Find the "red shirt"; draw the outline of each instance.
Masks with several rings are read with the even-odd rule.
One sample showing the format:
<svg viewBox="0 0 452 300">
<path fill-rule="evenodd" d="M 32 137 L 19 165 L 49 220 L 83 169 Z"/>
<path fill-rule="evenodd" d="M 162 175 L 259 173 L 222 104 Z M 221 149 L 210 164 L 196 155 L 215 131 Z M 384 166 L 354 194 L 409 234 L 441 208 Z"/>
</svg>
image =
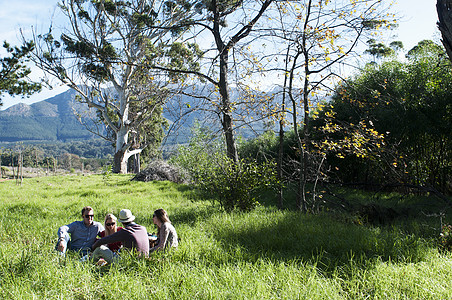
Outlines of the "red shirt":
<svg viewBox="0 0 452 300">
<path fill-rule="evenodd" d="M 118 251 L 122 246 L 122 242 L 120 241 L 112 243 L 111 243 L 107 245 L 110 250 L 114 252 Z M 105 237 L 105 230 L 99 233 L 101 238 Z M 119 231 L 124 228 L 122 227 L 117 227 L 117 231 Z"/>
</svg>

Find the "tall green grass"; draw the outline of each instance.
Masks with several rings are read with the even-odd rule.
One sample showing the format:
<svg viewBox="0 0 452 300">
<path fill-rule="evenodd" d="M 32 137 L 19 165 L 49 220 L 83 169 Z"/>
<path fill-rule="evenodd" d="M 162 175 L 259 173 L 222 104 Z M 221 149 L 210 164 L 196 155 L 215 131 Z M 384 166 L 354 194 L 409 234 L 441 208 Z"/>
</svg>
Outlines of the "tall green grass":
<svg viewBox="0 0 452 300">
<path fill-rule="evenodd" d="M 196 192 L 185 186 L 164 182 L 147 183 L 131 181 L 129 176 L 114 175 L 107 178 L 98 175 L 88 176 L 68 176 L 25 179 L 22 186 L 16 186 L 14 181 L 0 182 L 0 298 L 29 299 L 451 299 L 452 255 L 438 252 L 432 223 L 414 220 L 388 226 L 367 226 L 354 221 L 352 217 L 335 214 L 305 215 L 291 211 L 281 211 L 270 205 L 262 206 L 249 213 L 223 213 L 210 200 L 201 200 Z M 181 238 L 180 249 L 166 254 L 158 253 L 146 260 L 124 255 L 120 262 L 108 268 L 99 268 L 87 262 L 80 263 L 76 254 L 70 254 L 64 259 L 55 253 L 56 232 L 59 226 L 80 219 L 80 209 L 88 204 L 95 209 L 96 220 L 103 223 L 103 216 L 109 212 L 118 213 L 121 208 L 129 208 L 137 218 L 137 222 L 147 227 L 149 232 L 156 231 L 151 219 L 153 210 L 162 207 L 166 209 Z"/>
</svg>

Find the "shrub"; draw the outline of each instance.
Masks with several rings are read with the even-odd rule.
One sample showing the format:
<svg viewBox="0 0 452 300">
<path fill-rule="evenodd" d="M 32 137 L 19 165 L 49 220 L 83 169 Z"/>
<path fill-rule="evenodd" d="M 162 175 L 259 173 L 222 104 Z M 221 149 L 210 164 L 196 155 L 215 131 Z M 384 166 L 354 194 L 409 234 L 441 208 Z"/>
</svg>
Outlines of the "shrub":
<svg viewBox="0 0 452 300">
<path fill-rule="evenodd" d="M 247 211 L 253 209 L 257 204 L 256 196 L 261 189 L 268 188 L 277 183 L 276 176 L 275 165 L 272 161 L 259 163 L 255 159 L 242 160 L 237 163 L 235 163 L 228 158 L 224 152 L 224 146 L 219 139 L 215 137 L 212 131 L 208 128 L 194 127 L 193 134 L 188 146 L 180 146 L 177 151 L 177 154 L 172 157 L 171 162 L 186 170 L 191 183 L 201 190 L 217 199 L 221 207 L 227 211 L 231 211 L 236 208 Z"/>
<path fill-rule="evenodd" d="M 111 183 L 109 183 L 112 176 L 112 169 L 113 169 L 112 165 L 105 165 L 102 169 L 102 173 L 103 181 L 105 185 L 109 185 Z"/>
<path fill-rule="evenodd" d="M 216 160 L 216 156 L 217 156 L 224 151 L 224 145 L 219 138 L 217 138 L 211 129 L 206 127 L 201 127 L 200 123 L 195 123 L 188 145 L 179 145 L 176 152 L 169 161 L 170 164 L 177 165 L 184 169 L 186 172 L 186 180 L 194 183 L 207 169 L 211 169 Z"/>
<path fill-rule="evenodd" d="M 215 160 L 216 163 L 209 168 L 204 170 L 204 172 L 198 172 L 196 179 L 196 184 L 202 190 L 207 192 L 211 195 L 217 196 L 220 206 L 227 211 L 231 211 L 236 208 L 244 211 L 248 211 L 254 209 L 258 203 L 256 197 L 259 191 L 270 188 L 277 183 L 275 165 L 273 162 L 262 163 L 260 164 L 255 161 L 246 161 L 242 160 L 236 163 L 224 156 L 218 155 Z"/>
<path fill-rule="evenodd" d="M 452 225 L 446 224 L 442 226 L 442 229 L 440 235 L 440 247 L 442 250 L 446 250 L 448 251 L 452 250 Z"/>
<path fill-rule="evenodd" d="M 6 177 L 6 172 L 10 172 L 9 168 L 5 167 L 6 166 L 1 166 L 1 175 L 2 179 L 4 177 Z"/>
</svg>

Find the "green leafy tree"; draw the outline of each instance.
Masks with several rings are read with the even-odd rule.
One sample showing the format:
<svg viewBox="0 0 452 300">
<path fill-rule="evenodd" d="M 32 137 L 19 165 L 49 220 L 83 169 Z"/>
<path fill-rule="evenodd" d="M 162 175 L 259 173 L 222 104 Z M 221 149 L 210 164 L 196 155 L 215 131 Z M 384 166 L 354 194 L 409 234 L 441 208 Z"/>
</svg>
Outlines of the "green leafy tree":
<svg viewBox="0 0 452 300">
<path fill-rule="evenodd" d="M 60 7 L 70 24 L 56 39 L 53 27 L 45 34 L 36 34 L 37 51 L 34 51 L 34 60 L 41 69 L 58 79 L 78 92 L 78 100 L 97 112 L 85 111 L 77 111 L 80 121 L 89 118 L 97 118 L 96 126 L 91 126 L 91 130 L 114 143 L 115 150 L 113 171 L 117 173 L 127 173 L 127 159 L 142 152 L 147 146 L 159 144 L 151 138 L 157 134 L 147 134 L 148 139 L 143 139 L 143 129 L 156 121 L 163 122 L 161 115 L 161 108 L 172 94 L 168 85 L 180 81 L 183 76 L 177 76 L 152 68 L 155 63 L 165 66 L 179 65 L 194 70 L 198 67 L 192 58 L 196 47 L 178 40 L 183 32 L 168 29 L 184 15 L 184 8 L 174 10 L 167 6 L 165 1 L 132 0 L 127 2 L 116 0 L 97 0 L 89 1 L 68 0 L 61 2 Z M 161 126 L 151 126 L 158 132 Z M 107 127 L 107 136 L 103 135 Z M 157 29 L 156 24 L 163 27 Z"/>
<path fill-rule="evenodd" d="M 236 162 L 229 158 L 223 151 L 224 143 L 216 137 L 213 131 L 196 123 L 189 144 L 178 147 L 177 152 L 172 158 L 172 162 L 184 168 L 190 176 L 191 182 L 218 202 L 223 209 L 230 211 L 237 208 L 243 211 L 248 211 L 254 208 L 258 205 L 258 195 L 262 190 L 272 188 L 277 182 L 274 164 L 272 160 L 264 162 L 258 162 L 253 159 L 242 159 Z"/>
<path fill-rule="evenodd" d="M 287 95 L 287 112 L 281 117 L 289 116 L 289 121 L 293 127 L 297 142 L 299 167 L 297 195 L 297 204 L 300 210 L 306 212 L 308 203 L 307 194 L 315 195 L 311 202 L 316 202 L 315 194 L 307 190 L 307 183 L 317 180 L 320 169 L 318 165 L 323 163 L 325 154 L 313 148 L 311 137 L 311 122 L 315 113 L 314 108 L 318 101 L 328 95 L 336 82 L 341 79 L 340 66 L 352 57 L 358 45 L 368 39 L 369 35 L 382 29 L 389 28 L 394 21 L 388 13 L 386 3 L 380 0 L 352 1 L 347 0 L 333 1 L 307 1 L 284 1 L 280 3 L 280 25 L 271 29 L 279 31 L 277 39 L 281 60 L 286 61 L 286 65 L 282 71 L 285 79 L 283 92 Z"/>
<path fill-rule="evenodd" d="M 2 94 L 7 93 L 12 96 L 16 95 L 29 96 L 32 94 L 41 90 L 41 83 L 32 82 L 27 78 L 31 71 L 25 64 L 29 57 L 30 52 L 35 48 L 34 43 L 30 41 L 26 42 L 20 47 L 14 47 L 5 41 L 3 47 L 10 56 L 6 57 L 0 58 L 1 67 L 0 74 L 0 106 L 2 106 L 1 98 Z"/>
<path fill-rule="evenodd" d="M 395 41 L 391 42 L 389 46 L 387 46 L 383 43 L 382 42 L 378 42 L 374 39 L 371 39 L 367 41 L 367 43 L 369 48 L 364 52 L 368 54 L 369 54 L 375 58 L 381 59 L 382 58 L 389 58 L 394 57 L 397 52 L 403 49 L 403 43 L 400 41 Z"/>
<path fill-rule="evenodd" d="M 380 65 L 369 65 L 357 76 L 338 87 L 331 108 L 337 115 L 337 119 L 356 124 L 362 121 L 373 124 L 376 131 L 383 134 L 386 146 L 379 159 L 372 163 L 368 161 L 349 161 L 341 176 L 349 176 L 346 180 L 366 179 L 374 183 L 388 183 L 413 184 L 432 187 L 450 194 L 452 142 L 451 137 L 452 120 L 451 116 L 452 108 L 452 75 L 450 63 L 441 47 L 430 41 L 422 41 L 407 53 L 408 62 L 395 61 L 385 62 Z M 350 174 L 356 174 L 351 179 Z"/>
</svg>

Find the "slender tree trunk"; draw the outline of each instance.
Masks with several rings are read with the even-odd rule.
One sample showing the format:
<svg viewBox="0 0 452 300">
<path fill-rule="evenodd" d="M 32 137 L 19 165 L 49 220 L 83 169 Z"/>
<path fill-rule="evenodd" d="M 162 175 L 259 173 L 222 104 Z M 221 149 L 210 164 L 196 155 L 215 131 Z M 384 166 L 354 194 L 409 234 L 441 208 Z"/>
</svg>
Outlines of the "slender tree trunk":
<svg viewBox="0 0 452 300">
<path fill-rule="evenodd" d="M 296 201 L 297 209 L 305 213 L 307 212 L 306 204 L 305 191 L 305 173 L 303 172 L 304 168 L 304 163 L 306 159 L 305 155 L 305 151 L 302 138 L 300 137 L 298 125 L 298 117 L 297 112 L 298 108 L 297 103 L 293 95 L 293 89 L 294 67 L 298 59 L 302 52 L 298 52 L 293 59 L 293 63 L 292 67 L 290 71 L 289 82 L 289 89 L 288 93 L 292 106 L 292 113 L 293 119 L 294 133 L 297 143 L 299 150 L 298 156 L 299 158 L 298 162 L 299 170 L 298 169 L 299 178 L 297 186 Z"/>
<path fill-rule="evenodd" d="M 117 89 L 118 94 L 121 99 L 120 104 L 120 113 L 121 119 L 118 121 L 120 122 L 118 130 L 116 132 L 116 139 L 114 161 L 113 172 L 116 173 L 127 174 L 127 161 L 129 156 L 127 155 L 128 149 L 129 127 L 128 125 L 130 121 L 129 118 L 129 105 L 127 97 L 127 92 L 121 89 Z"/>
<path fill-rule="evenodd" d="M 307 75 L 304 82 L 303 98 L 304 114 L 303 140 L 304 147 L 302 149 L 302 159 L 303 157 L 302 166 L 302 176 L 299 178 L 302 178 L 302 192 L 303 190 L 302 199 L 302 208 L 304 212 L 307 212 L 307 206 L 306 193 L 309 174 L 310 137 L 309 126 L 310 117 L 309 115 L 310 111 L 308 97 L 309 97 L 308 88 L 308 75 Z M 305 74 L 310 74 L 307 70 Z"/>
<path fill-rule="evenodd" d="M 233 130 L 232 125 L 233 127 L 232 120 L 230 114 L 224 114 L 223 117 L 223 128 L 225 136 L 227 151 L 227 156 L 235 163 L 239 162 L 238 161 L 238 155 L 235 142 Z"/>
<path fill-rule="evenodd" d="M 284 81 L 282 99 L 281 116 L 279 122 L 279 143 L 278 150 L 277 173 L 277 177 L 279 182 L 278 191 L 278 208 L 282 210 L 284 206 L 283 199 L 283 168 L 284 146 L 284 126 L 285 122 L 284 122 L 286 115 L 285 116 L 286 96 L 287 82 L 288 74 L 285 74 Z M 288 47 L 286 55 L 285 66 L 286 73 L 287 71 L 288 73 L 289 53 L 290 49 Z"/>
<path fill-rule="evenodd" d="M 19 151 L 18 159 L 17 170 L 16 184 L 19 185 L 21 185 L 23 180 L 23 158 L 22 153 L 23 152 Z"/>
<path fill-rule="evenodd" d="M 17 164 L 17 168 L 16 173 L 17 175 L 15 179 L 16 179 L 16 185 L 20 184 L 19 183 L 19 179 L 20 175 L 19 177 L 20 163 L 20 154 L 21 156 L 20 152 L 19 152 Z"/>
<path fill-rule="evenodd" d="M 279 184 L 278 187 L 278 206 L 279 210 L 284 208 L 283 197 L 283 173 L 282 175 L 283 164 L 284 148 L 283 150 L 284 136 L 284 121 L 280 119 L 279 126 L 279 142 L 278 151 L 277 172 L 277 176 Z"/>
<path fill-rule="evenodd" d="M 38 156 L 38 152 L 36 148 L 35 150 L 35 156 L 36 168 L 40 167 L 39 166 Z"/>
<path fill-rule="evenodd" d="M 307 213 L 307 202 L 306 198 L 307 190 L 306 192 L 309 173 L 310 140 L 309 123 L 310 118 L 309 113 L 310 113 L 309 100 L 309 78 L 310 74 L 309 65 L 309 56 L 306 38 L 307 40 L 306 34 L 302 34 L 302 41 L 301 48 L 304 58 L 304 74 L 303 97 L 304 123 L 303 131 L 302 156 L 302 176 L 300 176 L 301 183 L 302 187 L 302 210 Z M 310 12 L 311 10 L 312 1 L 310 0 L 307 6 L 308 7 L 307 14 L 304 27 L 304 32 L 306 32 L 307 24 L 309 18 L 311 14 Z"/>
<path fill-rule="evenodd" d="M 134 155 L 134 171 L 137 175 L 141 170 L 141 164 L 140 157 L 140 153 L 138 153 Z"/>
<path fill-rule="evenodd" d="M 227 150 L 227 155 L 234 163 L 238 163 L 238 155 L 236 147 L 233 129 L 233 122 L 231 112 L 231 108 L 230 97 L 228 89 L 228 82 L 227 78 L 228 74 L 228 53 L 227 49 L 223 49 L 222 53 L 220 55 L 220 72 L 219 89 L 221 97 L 222 103 L 222 124 L 225 137 L 226 144 Z"/>
<path fill-rule="evenodd" d="M 219 55 L 219 79 L 218 86 L 221 97 L 221 105 L 222 125 L 225 137 L 227 155 L 236 165 L 239 160 L 234 137 L 233 127 L 232 110 L 228 88 L 228 61 L 229 51 L 242 39 L 249 35 L 253 27 L 273 1 L 269 0 L 264 1 L 260 9 L 255 17 L 232 37 L 227 44 L 224 43 L 221 36 L 221 32 L 222 14 L 225 11 L 221 11 L 223 5 L 228 5 L 228 1 L 224 1 L 213 0 L 210 4 L 213 14 L 213 22 L 212 31 Z"/>
<path fill-rule="evenodd" d="M 299 150 L 298 157 L 299 157 L 298 164 L 299 169 L 298 171 L 299 177 L 297 187 L 296 199 L 297 209 L 303 212 L 306 212 L 305 191 L 303 165 L 304 167 L 305 156 L 305 152 L 301 137 L 300 136 L 297 121 L 298 123 L 296 110 L 297 106 L 293 100 L 294 111 L 293 116 L 294 114 L 294 131 L 298 146 Z"/>
<path fill-rule="evenodd" d="M 23 154 L 21 154 L 20 159 L 20 185 L 22 184 L 23 180 Z"/>
<path fill-rule="evenodd" d="M 16 178 L 14 164 L 14 156 L 12 151 L 11 154 L 11 165 L 13 173 L 13 179 L 14 179 Z"/>
</svg>

